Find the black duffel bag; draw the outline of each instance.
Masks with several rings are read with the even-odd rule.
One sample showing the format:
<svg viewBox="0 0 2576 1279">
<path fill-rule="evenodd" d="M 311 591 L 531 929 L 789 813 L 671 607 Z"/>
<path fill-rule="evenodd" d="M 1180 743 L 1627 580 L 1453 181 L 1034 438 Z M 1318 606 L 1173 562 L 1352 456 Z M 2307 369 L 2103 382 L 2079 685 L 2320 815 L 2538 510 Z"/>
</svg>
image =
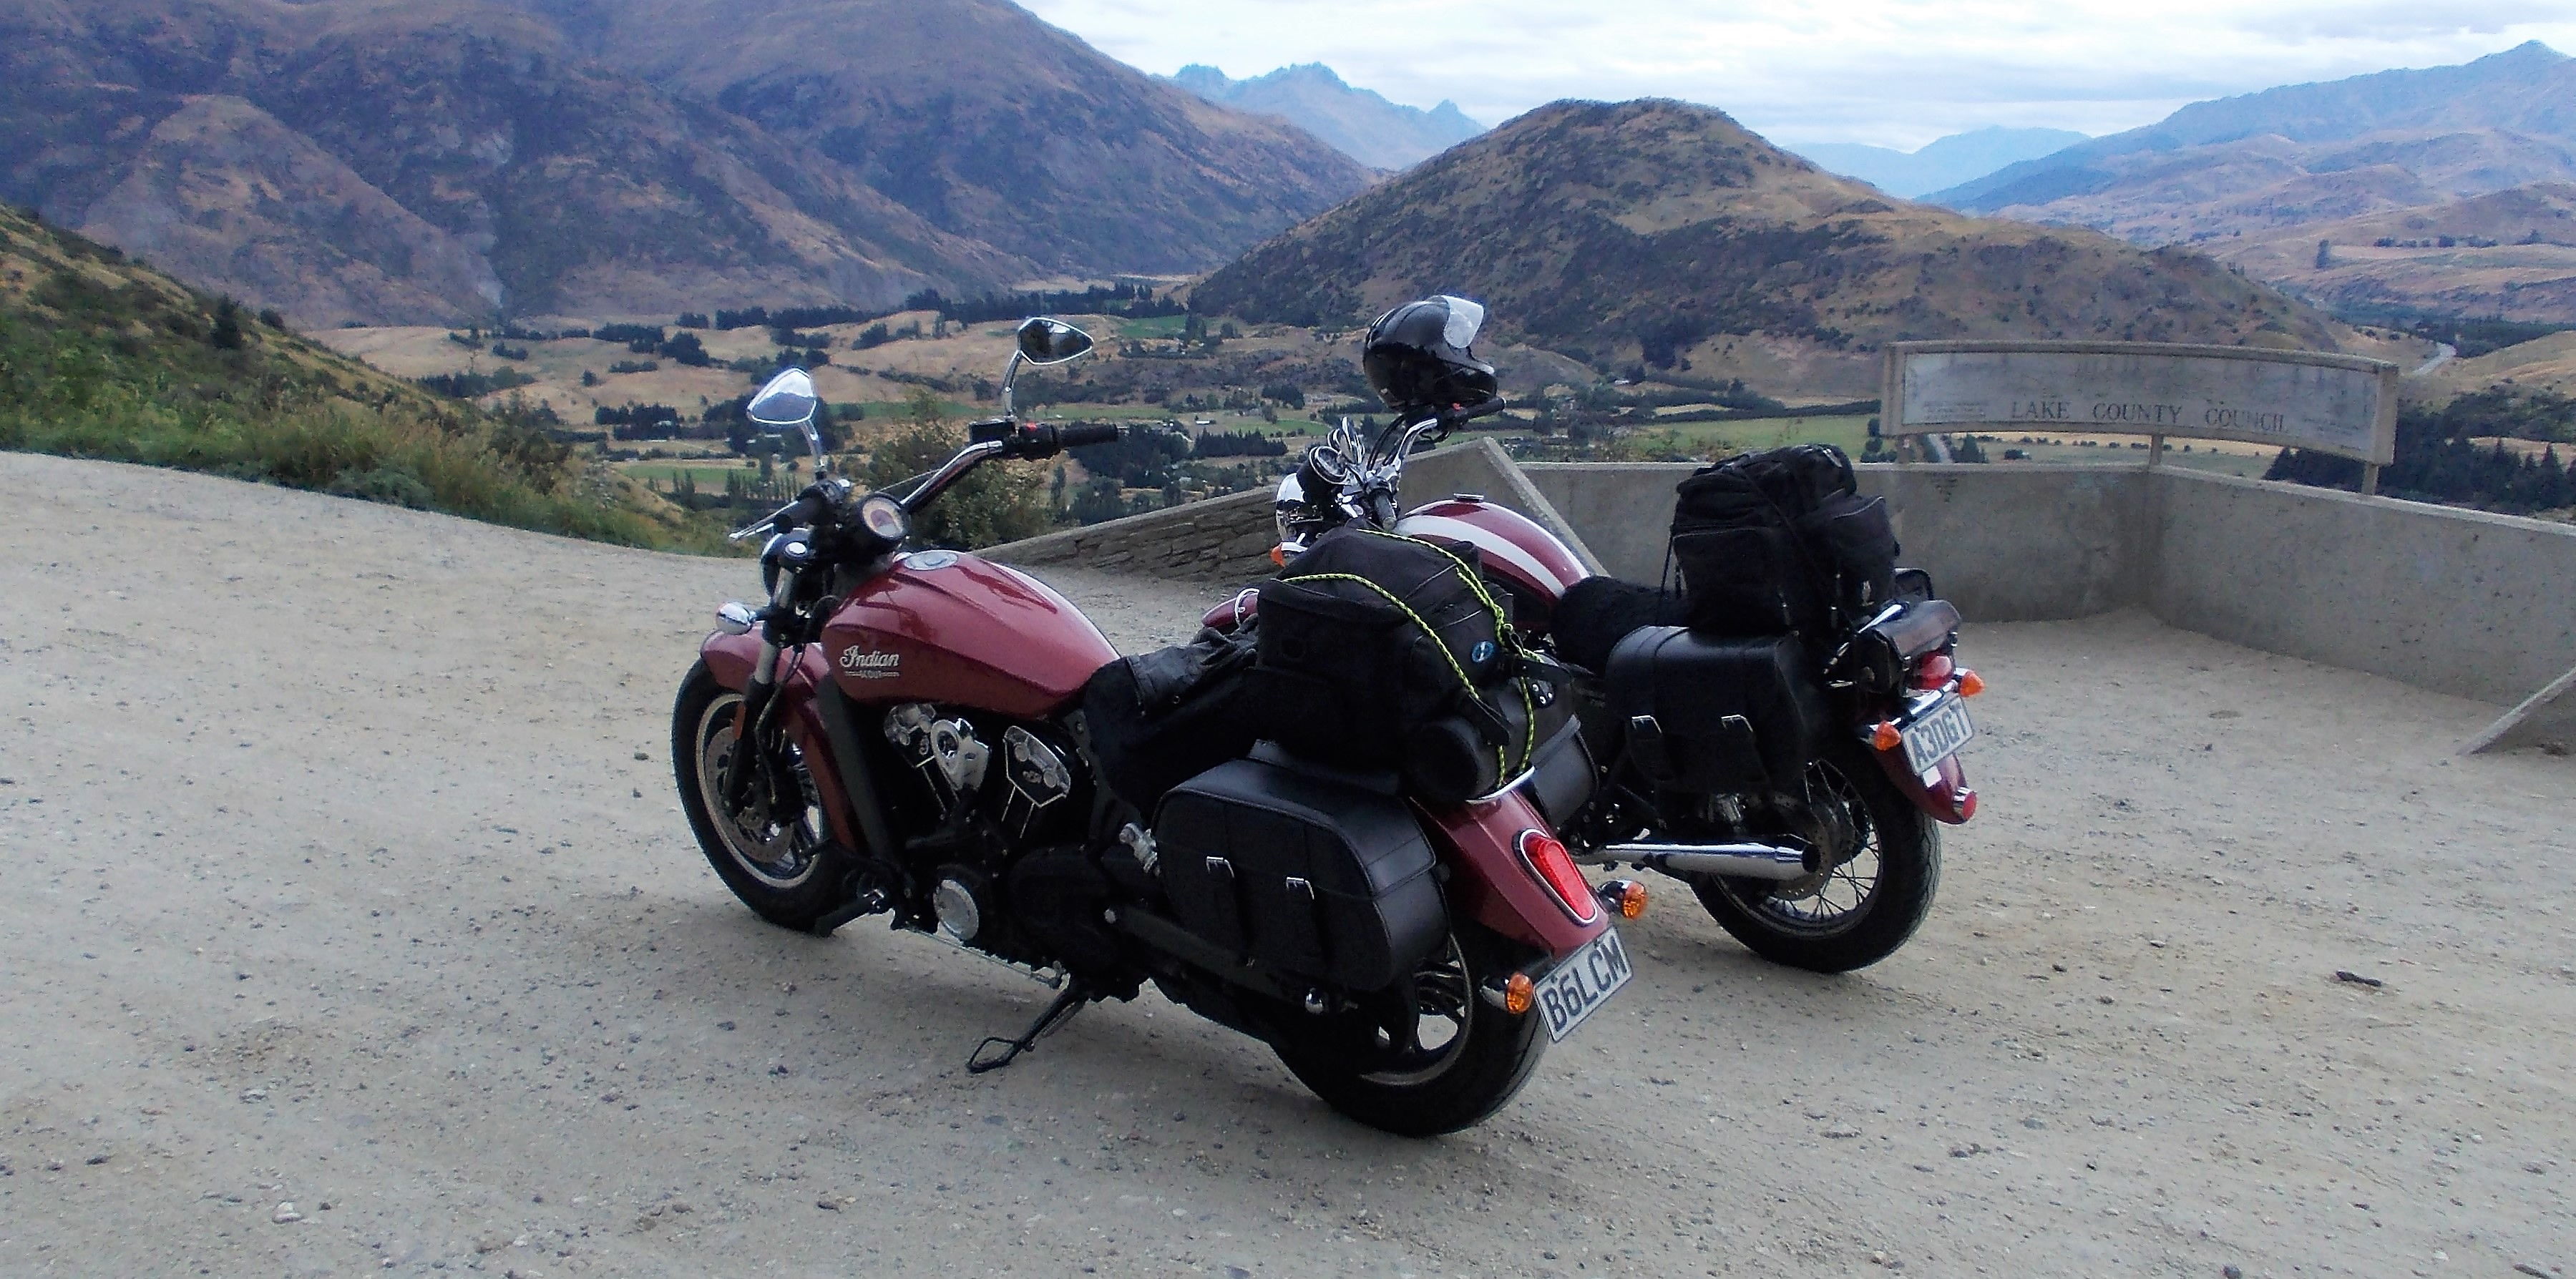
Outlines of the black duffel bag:
<svg viewBox="0 0 2576 1279">
<path fill-rule="evenodd" d="M 1680 570 L 1689 625 L 1716 634 L 1747 636 L 1795 633 L 1824 648 L 1828 641 L 1865 622 L 1891 598 L 1898 547 L 1884 499 L 1860 497 L 1848 457 L 1831 445 L 1802 444 L 1729 458 L 1695 473 L 1679 485 L 1671 533 L 1671 553 Z"/>
<path fill-rule="evenodd" d="M 1411 793 L 1430 802 L 1454 802 L 1485 794 L 1525 772 L 1570 716 L 1562 697 L 1563 669 L 1522 647 L 1467 556 L 1424 540 L 1348 527 L 1327 534 L 1261 588 L 1256 660 L 1240 702 L 1250 728 L 1294 753 L 1343 767 L 1399 769 Z"/>
</svg>

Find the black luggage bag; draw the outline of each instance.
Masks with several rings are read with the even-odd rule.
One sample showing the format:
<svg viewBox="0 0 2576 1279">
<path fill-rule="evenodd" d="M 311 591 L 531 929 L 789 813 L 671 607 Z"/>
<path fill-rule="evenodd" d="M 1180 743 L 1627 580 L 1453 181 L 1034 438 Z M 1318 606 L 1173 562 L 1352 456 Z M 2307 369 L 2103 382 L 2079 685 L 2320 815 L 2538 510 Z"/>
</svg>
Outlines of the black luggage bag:
<svg viewBox="0 0 2576 1279">
<path fill-rule="evenodd" d="M 1293 973 L 1359 991 L 1379 990 L 1409 971 L 1448 934 L 1448 918 L 1434 871 L 1435 857 L 1407 802 L 1395 793 L 1255 758 L 1223 763 L 1169 790 L 1153 819 L 1160 875 L 1179 921 L 1197 936 L 1235 953 Z"/>
<path fill-rule="evenodd" d="M 1524 773 L 1568 719 L 1570 711 L 1558 694 L 1562 669 L 1521 647 L 1469 558 L 1428 541 L 1347 527 L 1326 535 L 1261 589 L 1257 657 L 1242 699 L 1247 722 L 1261 736 L 1304 756 L 1342 767 L 1401 769 L 1411 793 L 1430 802 L 1454 802 L 1481 795 Z"/>
<path fill-rule="evenodd" d="M 1800 634 L 1820 648 L 1875 614 L 1892 596 L 1898 547 L 1884 499 L 1859 497 L 1849 458 L 1831 445 L 1805 444 L 1733 457 L 1698 471 L 1679 485 L 1671 537 L 1671 553 L 1681 572 L 1689 623 L 1697 629 L 1727 635 Z"/>
</svg>

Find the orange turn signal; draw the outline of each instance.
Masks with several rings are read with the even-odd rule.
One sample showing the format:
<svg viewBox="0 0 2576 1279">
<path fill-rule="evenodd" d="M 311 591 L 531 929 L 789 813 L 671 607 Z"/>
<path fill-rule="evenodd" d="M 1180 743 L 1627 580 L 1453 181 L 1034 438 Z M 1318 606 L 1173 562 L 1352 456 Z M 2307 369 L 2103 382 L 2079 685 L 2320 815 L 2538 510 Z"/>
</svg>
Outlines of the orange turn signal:
<svg viewBox="0 0 2576 1279">
<path fill-rule="evenodd" d="M 1963 697 L 1974 697 L 1986 690 L 1985 682 L 1974 670 L 1960 670 L 1957 677 L 1959 694 Z"/>
<path fill-rule="evenodd" d="M 1621 881 L 1616 896 L 1616 908 L 1623 919 L 1634 920 L 1640 918 L 1645 912 L 1648 900 L 1647 890 L 1643 884 L 1635 881 Z"/>
<path fill-rule="evenodd" d="M 1871 738 L 1872 745 L 1878 750 L 1885 751 L 1898 749 L 1903 743 L 1902 733 L 1892 721 L 1878 723 L 1873 732 Z"/>
<path fill-rule="evenodd" d="M 1285 557 L 1283 546 L 1274 544 L 1269 553 L 1269 557 L 1275 565 L 1284 567 Z"/>
<path fill-rule="evenodd" d="M 1516 1016 L 1526 1014 L 1534 1005 L 1534 983 L 1525 973 L 1514 973 L 1505 984 L 1503 996 L 1503 1010 L 1509 1014 Z"/>
</svg>

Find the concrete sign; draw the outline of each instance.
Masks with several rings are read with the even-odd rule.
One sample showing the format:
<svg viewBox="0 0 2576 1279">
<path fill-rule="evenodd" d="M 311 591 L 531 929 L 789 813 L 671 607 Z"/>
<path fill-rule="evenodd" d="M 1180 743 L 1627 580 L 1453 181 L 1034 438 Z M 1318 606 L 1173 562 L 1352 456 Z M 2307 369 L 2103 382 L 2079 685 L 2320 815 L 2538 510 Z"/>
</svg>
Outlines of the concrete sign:
<svg viewBox="0 0 2576 1279">
<path fill-rule="evenodd" d="M 1881 434 L 1891 437 L 1970 430 L 2036 430 L 2073 434 L 2110 433 L 2228 440 L 2311 449 L 2383 466 L 2393 459 L 2398 368 L 2392 363 L 2347 355 L 2184 344 L 2076 342 L 1943 341 L 1894 343 L 1887 347 Z"/>
</svg>

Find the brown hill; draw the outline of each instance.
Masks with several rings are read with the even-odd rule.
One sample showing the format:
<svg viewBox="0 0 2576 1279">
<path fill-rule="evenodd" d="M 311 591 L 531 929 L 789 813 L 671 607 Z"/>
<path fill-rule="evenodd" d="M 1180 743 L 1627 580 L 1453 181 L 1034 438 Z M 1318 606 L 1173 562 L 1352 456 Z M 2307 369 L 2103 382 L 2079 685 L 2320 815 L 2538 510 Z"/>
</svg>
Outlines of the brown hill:
<svg viewBox="0 0 2576 1279">
<path fill-rule="evenodd" d="M 1358 188 L 1358 166 L 1284 124 L 1230 113 L 1124 68 L 998 0 L 936 5 L 720 6 L 681 0 L 615 6 L 472 0 L 15 0 L 0 9 L 0 194 L 160 261 L 188 280 L 283 309 L 301 323 L 457 323 L 503 316 L 654 316 L 755 302 L 890 305 L 922 287 L 977 294 L 1052 273 L 1201 268 Z"/>
<path fill-rule="evenodd" d="M 1279 120 L 1227 110 L 1115 61 L 1005 0 L 512 0 L 553 21 L 593 55 L 694 100 L 710 102 L 821 153 L 947 232 L 985 241 L 1056 271 L 1085 273 L 1199 271 L 1361 189 L 1368 170 L 1312 136 Z"/>
<path fill-rule="evenodd" d="M 1194 308 L 1291 323 L 1346 323 L 1412 295 L 1451 290 L 1489 302 L 1499 337 L 1526 339 L 1611 368 L 1633 361 L 1703 376 L 1740 377 L 1766 388 L 1868 395 L 1876 386 L 1876 347 L 1888 340 L 1977 336 L 2190 341 L 2335 348 L 2334 329 L 2318 314 L 2188 251 L 2146 253 L 2093 233 L 1967 218 L 1930 206 L 1898 203 L 1771 146 L 1715 110 L 1652 99 L 1621 104 L 1559 103 L 1531 112 L 1257 248 L 1196 287 Z"/>
<path fill-rule="evenodd" d="M 2336 310 L 2416 312 L 2559 323 L 2576 322 L 2576 181 L 2530 184 L 2463 200 L 2401 208 L 2213 242 L 2207 246 L 2217 257 Z M 2321 262 L 2319 242 L 2328 246 Z"/>
<path fill-rule="evenodd" d="M 714 296 L 891 303 L 918 287 L 995 285 L 1027 273 L 1027 261 L 942 233 L 824 160 L 726 113 L 620 78 L 571 55 L 546 25 L 508 10 L 455 0 L 429 5 L 367 0 L 293 6 L 256 0 L 111 0 L 75 5 L 36 1 L 0 17 L 0 182 L 54 219 L 149 254 L 186 278 L 282 308 L 307 325 L 351 319 L 445 322 L 507 314 L 664 312 Z"/>
</svg>

